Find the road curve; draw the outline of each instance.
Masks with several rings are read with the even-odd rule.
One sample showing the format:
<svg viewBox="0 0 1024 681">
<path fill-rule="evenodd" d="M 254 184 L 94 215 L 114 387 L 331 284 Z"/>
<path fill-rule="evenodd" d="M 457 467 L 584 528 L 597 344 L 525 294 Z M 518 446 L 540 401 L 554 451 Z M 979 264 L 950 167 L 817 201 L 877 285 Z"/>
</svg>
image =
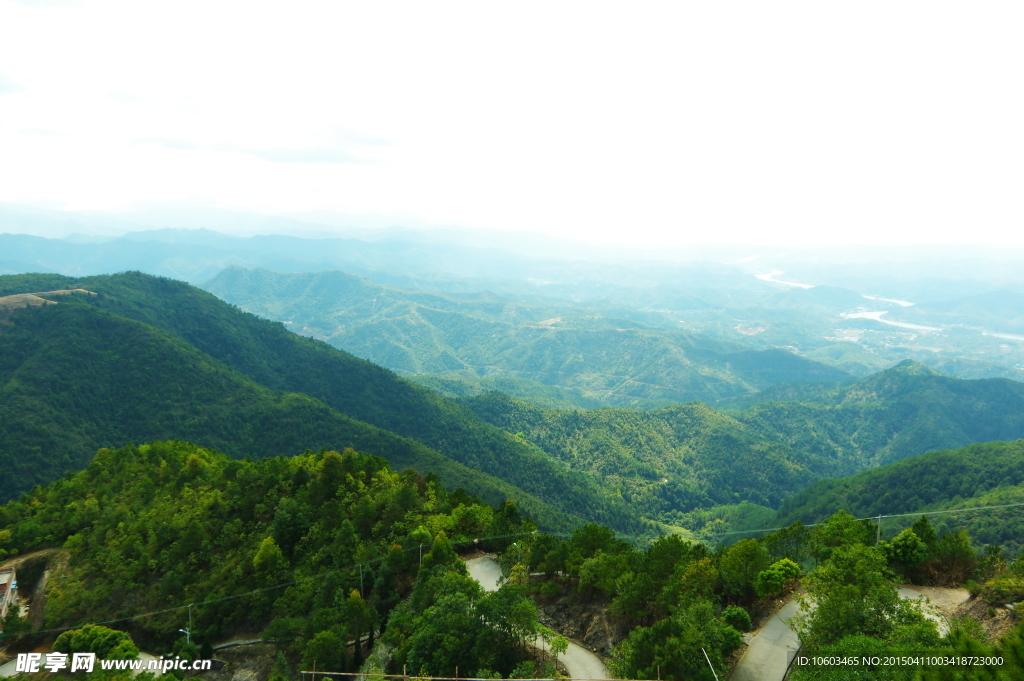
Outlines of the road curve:
<svg viewBox="0 0 1024 681">
<path fill-rule="evenodd" d="M 782 681 L 792 655 L 800 646 L 798 635 L 788 626 L 788 620 L 798 614 L 800 604 L 794 600 L 790 600 L 772 617 L 752 639 L 733 672 L 731 677 L 732 681 Z"/>
<path fill-rule="evenodd" d="M 610 678 L 609 671 L 600 658 L 589 650 L 569 640 L 568 650 L 557 658 L 566 668 L 571 678 L 576 679 L 591 679 L 600 681 Z M 503 581 L 500 567 L 494 559 L 488 556 L 482 556 L 465 562 L 470 574 L 487 591 L 497 591 Z M 544 641 L 538 637 L 537 641 L 532 645 L 547 652 L 548 648 Z"/>
<path fill-rule="evenodd" d="M 794 600 L 790 600 L 765 625 L 751 641 L 732 674 L 731 681 L 782 681 L 792 655 L 799 648 L 799 639 L 794 631 L 787 624 L 788 620 L 799 612 L 799 604 Z M 905 585 L 897 590 L 901 598 L 915 600 L 923 596 L 932 604 L 954 606 L 970 597 L 966 590 Z M 950 626 L 943 616 L 934 612 L 926 612 L 926 616 L 936 622 L 940 635 L 947 633 Z"/>
</svg>

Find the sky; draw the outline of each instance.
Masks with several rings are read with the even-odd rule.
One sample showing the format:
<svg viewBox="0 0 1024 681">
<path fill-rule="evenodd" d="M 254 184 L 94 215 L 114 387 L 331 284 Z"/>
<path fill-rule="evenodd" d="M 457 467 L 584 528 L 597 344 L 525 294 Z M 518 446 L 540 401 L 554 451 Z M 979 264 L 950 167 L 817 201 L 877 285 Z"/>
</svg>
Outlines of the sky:
<svg viewBox="0 0 1024 681">
<path fill-rule="evenodd" d="M 412 223 L 533 232 L 604 243 L 649 247 L 695 243 L 1024 243 L 1024 87 L 1024 41 L 1019 40 L 1024 10 L 1019 2 L 516 2 L 202 2 L 0 0 L 0 201 L 71 210 L 115 210 L 198 206 L 276 214 L 377 214 Z"/>
</svg>

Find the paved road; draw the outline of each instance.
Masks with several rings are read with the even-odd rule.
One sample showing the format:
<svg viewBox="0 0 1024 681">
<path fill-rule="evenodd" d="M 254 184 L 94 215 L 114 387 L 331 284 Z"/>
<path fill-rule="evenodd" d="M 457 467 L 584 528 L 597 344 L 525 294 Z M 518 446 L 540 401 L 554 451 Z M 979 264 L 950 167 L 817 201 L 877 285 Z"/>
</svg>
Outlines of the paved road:
<svg viewBox="0 0 1024 681">
<path fill-rule="evenodd" d="M 926 612 L 926 616 L 936 622 L 939 634 L 943 636 L 949 632 L 949 623 L 942 610 L 951 613 L 953 609 L 961 603 L 969 599 L 970 595 L 968 590 L 937 587 L 906 585 L 899 588 L 898 592 L 901 597 L 907 599 L 917 599 L 923 595 L 928 599 L 929 604 L 939 608 L 940 612 Z"/>
<path fill-rule="evenodd" d="M 799 648 L 799 639 L 786 622 L 799 612 L 799 604 L 792 599 L 771 619 L 751 641 L 733 672 L 732 681 L 782 681 L 790 659 L 790 655 Z M 923 595 L 936 605 L 952 607 L 967 599 L 970 595 L 965 590 L 907 585 L 898 589 L 901 598 L 916 599 Z M 934 613 L 925 614 L 936 622 L 941 636 L 948 632 L 948 623 L 942 615 Z"/>
<path fill-rule="evenodd" d="M 793 653 L 799 648 L 799 639 L 794 631 L 788 626 L 787 621 L 799 613 L 799 605 L 795 600 L 791 600 L 771 618 L 751 641 L 732 674 L 731 681 L 781 681 Z"/>
<path fill-rule="evenodd" d="M 465 562 L 471 577 L 481 584 L 485 591 L 492 592 L 498 590 L 503 580 L 500 566 L 494 559 L 488 556 L 482 556 Z"/>
<path fill-rule="evenodd" d="M 558 660 L 565 666 L 571 678 L 576 679 L 585 679 L 604 680 L 610 678 L 609 672 L 601 659 L 591 651 L 570 641 L 566 652 L 558 656 Z M 470 574 L 487 591 L 497 591 L 503 581 L 500 567 L 494 559 L 488 556 L 483 556 L 465 562 Z M 539 637 L 533 646 L 548 651 L 546 644 Z"/>
</svg>

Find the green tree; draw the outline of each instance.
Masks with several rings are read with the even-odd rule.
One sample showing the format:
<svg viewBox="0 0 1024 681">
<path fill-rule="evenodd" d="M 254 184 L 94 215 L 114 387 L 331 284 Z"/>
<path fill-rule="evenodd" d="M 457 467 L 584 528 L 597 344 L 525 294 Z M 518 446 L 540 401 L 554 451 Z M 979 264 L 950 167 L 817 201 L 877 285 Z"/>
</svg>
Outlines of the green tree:
<svg viewBox="0 0 1024 681">
<path fill-rule="evenodd" d="M 860 544 L 834 547 L 829 559 L 804 578 L 807 595 L 801 598 L 801 608 L 804 613 L 796 622 L 806 649 L 812 652 L 835 643 L 848 636 L 863 635 L 884 639 L 900 627 L 919 626 L 934 632 L 934 623 L 924 617 L 916 604 L 900 598 L 892 575 L 889 571 L 885 557 L 878 549 Z"/>
<path fill-rule="evenodd" d="M 22 617 L 20 605 L 16 602 L 12 602 L 3 620 L 3 636 L 7 641 L 8 644 L 15 639 L 31 630 L 32 626 L 28 619 Z"/>
<path fill-rule="evenodd" d="M 272 536 L 267 536 L 263 540 L 255 554 L 252 562 L 257 574 L 269 580 L 278 579 L 289 564 Z"/>
<path fill-rule="evenodd" d="M 891 567 L 901 575 L 905 575 L 915 570 L 928 557 L 928 546 L 916 534 L 911 527 L 903 530 L 891 540 L 880 542 L 879 547 Z"/>
<path fill-rule="evenodd" d="M 701 601 L 680 609 L 673 615 L 657 622 L 650 627 L 636 627 L 624 641 L 615 648 L 609 667 L 616 678 L 636 678 L 647 679 L 658 678 L 681 681 L 713 681 L 716 673 L 722 675 L 722 657 L 729 654 L 742 643 L 742 635 L 715 615 L 712 603 Z M 705 651 L 714 666 L 714 673 L 709 666 Z"/>
<path fill-rule="evenodd" d="M 749 613 L 744 609 L 738 606 L 729 606 L 722 612 L 722 618 L 725 623 L 737 630 L 741 632 L 746 632 L 750 630 L 752 625 Z"/>
<path fill-rule="evenodd" d="M 874 536 L 870 528 L 864 521 L 860 521 L 845 511 L 841 510 L 811 530 L 811 554 L 820 562 L 828 560 L 833 550 L 840 547 L 856 544 L 866 544 L 873 543 Z"/>
<path fill-rule="evenodd" d="M 727 549 L 722 553 L 719 565 L 723 587 L 725 591 L 729 596 L 745 601 L 751 600 L 755 592 L 755 583 L 758 573 L 768 567 L 770 558 L 767 549 L 758 541 L 754 539 L 743 539 Z"/>
<path fill-rule="evenodd" d="M 307 643 L 303 653 L 303 666 L 307 669 L 342 672 L 347 670 L 347 648 L 344 633 L 332 629 L 316 633 Z"/>
<path fill-rule="evenodd" d="M 801 573 L 799 566 L 787 557 L 775 562 L 765 570 L 758 573 L 755 582 L 755 587 L 758 597 L 765 598 L 782 592 L 787 581 L 799 577 Z"/>
<path fill-rule="evenodd" d="M 131 638 L 126 632 L 115 630 L 99 625 L 87 625 L 79 629 L 67 631 L 58 636 L 53 645 L 54 650 L 65 653 L 88 652 L 95 653 L 100 659 L 137 659 L 139 652 Z"/>
</svg>

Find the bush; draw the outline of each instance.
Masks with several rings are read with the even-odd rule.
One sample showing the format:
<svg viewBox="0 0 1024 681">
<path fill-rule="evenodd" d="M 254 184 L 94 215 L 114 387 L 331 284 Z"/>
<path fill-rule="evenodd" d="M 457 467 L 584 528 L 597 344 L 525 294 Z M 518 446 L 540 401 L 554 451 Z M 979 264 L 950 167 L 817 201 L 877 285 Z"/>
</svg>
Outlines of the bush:
<svg viewBox="0 0 1024 681">
<path fill-rule="evenodd" d="M 67 631 L 59 635 L 52 646 L 55 651 L 71 654 L 78 652 L 91 652 L 104 659 L 137 659 L 139 651 L 128 634 L 122 631 L 115 630 L 99 625 L 87 625 L 80 629 Z"/>
<path fill-rule="evenodd" d="M 765 598 L 783 591 L 786 581 L 800 576 L 800 568 L 796 563 L 787 558 L 783 558 L 757 574 L 755 582 L 755 590 L 759 598 Z"/>
<path fill-rule="evenodd" d="M 1024 600 L 1024 580 L 1014 576 L 1005 576 L 987 581 L 981 591 L 981 597 L 991 604 L 999 606 Z"/>
<path fill-rule="evenodd" d="M 738 606 L 730 606 L 722 612 L 722 618 L 728 625 L 741 632 L 748 632 L 751 628 L 751 620 L 749 615 L 746 610 Z"/>
<path fill-rule="evenodd" d="M 723 640 L 721 650 L 723 656 L 730 654 L 741 646 L 743 642 L 743 637 L 741 633 L 731 626 L 726 626 L 723 631 Z"/>
</svg>

